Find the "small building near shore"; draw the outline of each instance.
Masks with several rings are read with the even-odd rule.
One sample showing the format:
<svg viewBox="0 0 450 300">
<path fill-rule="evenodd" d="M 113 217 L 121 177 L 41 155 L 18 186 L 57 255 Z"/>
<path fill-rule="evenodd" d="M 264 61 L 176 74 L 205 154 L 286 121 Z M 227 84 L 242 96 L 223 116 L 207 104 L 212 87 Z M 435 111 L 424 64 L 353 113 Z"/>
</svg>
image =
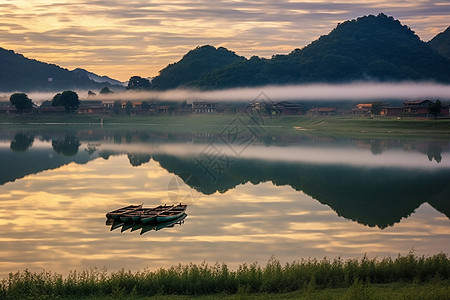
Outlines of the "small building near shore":
<svg viewBox="0 0 450 300">
<path fill-rule="evenodd" d="M 298 103 L 289 102 L 285 101 L 281 101 L 283 102 L 279 102 L 276 104 L 277 110 L 278 111 L 283 115 L 301 115 L 302 111 L 301 109 L 301 105 Z"/>
<path fill-rule="evenodd" d="M 308 110 L 307 115 L 308 116 L 330 116 L 337 115 L 338 112 L 336 108 L 332 107 L 318 107 L 320 108 L 315 108 Z"/>
<path fill-rule="evenodd" d="M 413 101 L 407 101 L 403 102 L 403 114 L 406 116 L 411 116 L 424 117 L 429 116 L 429 111 L 428 109 L 431 104 L 433 104 L 433 102 L 429 100 L 417 100 Z"/>
<path fill-rule="evenodd" d="M 380 116 L 393 116 L 393 117 L 397 116 L 401 116 L 403 113 L 403 107 L 392 107 L 386 106 L 382 108 L 380 112 Z"/>
<path fill-rule="evenodd" d="M 193 112 L 197 113 L 202 114 L 216 113 L 218 104 L 214 102 L 193 102 L 192 104 L 192 108 Z"/>
<path fill-rule="evenodd" d="M 370 111 L 372 107 L 372 103 L 361 103 L 356 105 L 356 106 L 357 107 L 352 109 L 352 114 L 355 115 L 366 116 L 370 114 Z"/>
<path fill-rule="evenodd" d="M 17 111 L 14 105 L 12 105 L 10 101 L 1 101 L 0 104 L 0 114 L 7 114 L 16 113 Z"/>
</svg>

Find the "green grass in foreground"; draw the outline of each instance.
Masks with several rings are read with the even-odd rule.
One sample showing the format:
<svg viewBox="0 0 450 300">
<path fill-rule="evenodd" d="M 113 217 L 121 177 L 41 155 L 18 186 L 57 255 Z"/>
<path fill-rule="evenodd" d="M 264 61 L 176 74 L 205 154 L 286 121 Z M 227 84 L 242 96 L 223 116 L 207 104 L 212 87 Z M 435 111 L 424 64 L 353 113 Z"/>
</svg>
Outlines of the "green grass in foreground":
<svg viewBox="0 0 450 300">
<path fill-rule="evenodd" d="M 193 264 L 154 271 L 143 271 L 134 273 L 124 270 L 108 274 L 106 270 L 94 269 L 81 272 L 72 272 L 66 277 L 48 272 L 32 273 L 27 270 L 10 275 L 0 283 L 0 299 L 80 299 L 104 299 L 117 298 L 138 299 L 150 297 L 158 299 L 184 299 L 195 296 L 200 299 L 250 299 L 262 296 L 273 299 L 441 299 L 450 299 L 450 258 L 443 254 L 438 254 L 431 257 L 418 257 L 411 253 L 405 256 L 399 256 L 395 259 L 387 258 L 380 260 L 366 258 L 345 260 L 338 259 L 330 260 L 318 260 L 312 259 L 298 261 L 282 266 L 277 259 L 271 258 L 264 268 L 255 263 L 250 265 L 241 265 L 236 271 L 230 270 L 224 263 L 211 266 L 204 264 L 199 265 Z"/>
</svg>

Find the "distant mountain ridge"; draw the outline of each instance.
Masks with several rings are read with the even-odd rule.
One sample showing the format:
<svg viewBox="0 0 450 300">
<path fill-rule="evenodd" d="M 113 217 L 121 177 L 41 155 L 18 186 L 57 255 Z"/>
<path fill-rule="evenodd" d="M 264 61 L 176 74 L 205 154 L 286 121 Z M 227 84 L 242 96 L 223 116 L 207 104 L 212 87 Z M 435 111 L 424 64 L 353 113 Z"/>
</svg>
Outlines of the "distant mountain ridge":
<svg viewBox="0 0 450 300">
<path fill-rule="evenodd" d="M 437 51 L 443 56 L 444 56 L 449 59 L 450 59 L 450 25 L 445 31 L 440 33 L 437 35 L 431 40 L 428 43 L 431 47 Z"/>
<path fill-rule="evenodd" d="M 90 79 L 96 82 L 101 83 L 108 83 L 112 85 L 124 85 L 124 83 L 118 80 L 110 78 L 111 77 L 105 76 L 100 76 L 94 73 L 93 73 L 81 68 L 77 68 L 71 71 L 72 72 L 78 74 L 81 76 L 86 76 Z"/>
<path fill-rule="evenodd" d="M 19 91 L 23 92 L 38 91 L 55 91 L 67 89 L 100 89 L 105 86 L 112 88 L 122 88 L 121 86 L 112 84 L 108 82 L 98 82 L 91 80 L 86 73 L 69 71 L 54 64 L 50 64 L 27 58 L 11 50 L 0 48 L 0 91 L 5 92 L 10 92 Z"/>
</svg>

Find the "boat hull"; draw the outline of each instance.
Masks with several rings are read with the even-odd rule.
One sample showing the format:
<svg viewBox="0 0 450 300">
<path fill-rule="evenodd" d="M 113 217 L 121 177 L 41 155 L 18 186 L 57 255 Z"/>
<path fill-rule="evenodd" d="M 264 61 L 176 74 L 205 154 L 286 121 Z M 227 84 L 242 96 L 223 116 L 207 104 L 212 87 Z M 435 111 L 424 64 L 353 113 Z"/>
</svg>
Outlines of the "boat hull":
<svg viewBox="0 0 450 300">
<path fill-rule="evenodd" d="M 156 215 L 156 219 L 158 223 L 167 222 L 171 221 L 180 217 L 186 212 L 184 210 L 177 213 L 168 215 L 161 214 L 157 216 Z"/>
<path fill-rule="evenodd" d="M 106 214 L 106 217 L 109 219 L 120 220 L 120 217 L 124 214 L 133 212 L 137 210 L 142 209 L 142 204 L 140 205 L 131 205 L 127 206 L 111 211 Z"/>
<path fill-rule="evenodd" d="M 153 216 L 145 217 L 141 217 L 140 221 L 145 224 L 148 224 L 156 221 L 157 214 L 156 216 L 156 214 Z"/>
</svg>

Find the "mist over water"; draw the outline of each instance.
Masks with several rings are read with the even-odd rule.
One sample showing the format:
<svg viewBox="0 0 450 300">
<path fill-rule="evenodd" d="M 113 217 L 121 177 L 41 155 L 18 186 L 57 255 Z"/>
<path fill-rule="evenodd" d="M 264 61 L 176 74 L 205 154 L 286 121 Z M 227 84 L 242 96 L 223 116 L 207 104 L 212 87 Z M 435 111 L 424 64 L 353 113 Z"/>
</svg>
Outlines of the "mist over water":
<svg viewBox="0 0 450 300">
<path fill-rule="evenodd" d="M 380 100 L 387 99 L 394 100 L 435 99 L 446 100 L 450 99 L 450 85 L 428 82 L 419 83 L 415 82 L 383 83 L 369 82 L 357 82 L 345 84 L 323 84 L 285 85 L 274 85 L 246 88 L 237 88 L 221 90 L 203 91 L 192 89 L 178 89 L 166 91 L 139 91 L 141 92 L 131 91 L 117 92 L 110 94 L 96 96 L 87 98 L 87 91 L 77 91 L 81 100 L 111 100 L 134 101 L 152 100 L 167 101 L 210 101 L 249 102 L 263 98 L 263 100 L 284 101 L 323 100 L 347 100 L 351 101 L 362 100 Z M 28 94 L 33 101 L 38 103 L 47 100 L 51 100 L 57 92 L 35 93 L 33 92 Z"/>
</svg>

